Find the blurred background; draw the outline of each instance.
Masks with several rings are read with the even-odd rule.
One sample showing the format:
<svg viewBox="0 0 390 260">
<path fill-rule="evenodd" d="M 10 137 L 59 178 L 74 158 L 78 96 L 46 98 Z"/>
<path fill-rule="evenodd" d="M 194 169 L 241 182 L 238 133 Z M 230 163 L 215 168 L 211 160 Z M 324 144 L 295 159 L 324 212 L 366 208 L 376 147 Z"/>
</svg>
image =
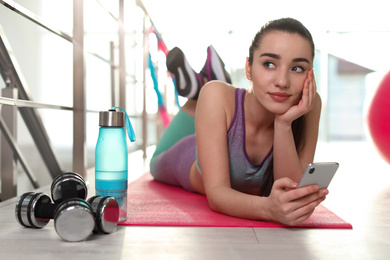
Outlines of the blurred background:
<svg viewBox="0 0 390 260">
<path fill-rule="evenodd" d="M 158 48 L 162 41 L 167 48 L 180 47 L 195 70 L 200 70 L 205 63 L 207 45 L 213 45 L 218 52 L 232 76 L 233 84 L 239 87 L 249 87 L 243 71 L 251 40 L 263 24 L 270 20 L 285 17 L 291 17 L 299 20 L 311 31 L 316 45 L 315 72 L 318 89 L 323 101 L 323 107 L 320 126 L 319 147 L 334 143 L 352 147 L 350 156 L 355 152 L 357 142 L 372 147 L 365 119 L 370 102 L 380 81 L 389 70 L 390 50 L 390 27 L 387 3 L 381 0 L 363 1 L 358 0 L 264 1 L 243 0 L 239 1 L 207 0 L 188 1 L 178 0 L 84 0 L 84 73 L 86 118 L 85 123 L 85 167 L 94 167 L 94 151 L 98 134 L 98 111 L 107 110 L 120 98 L 112 92 L 112 56 L 117 62 L 119 58 L 118 20 L 121 2 L 124 12 L 123 21 L 125 61 L 126 65 L 125 88 L 125 107 L 130 116 L 137 135 L 137 142 L 129 144 L 129 151 L 138 151 L 154 145 L 157 141 L 164 127 L 158 111 L 160 105 L 145 57 L 146 52 L 150 53 L 158 78 L 158 91 L 162 96 L 168 115 L 173 116 L 185 100 L 176 98 L 172 81 L 165 69 L 165 53 Z M 72 171 L 74 127 L 73 115 L 74 97 L 73 44 L 28 19 L 9 7 L 15 4 L 21 10 L 66 34 L 72 35 L 74 28 L 74 2 L 65 0 L 19 0 L 15 1 L 0 1 L 0 25 L 27 84 L 32 100 L 40 104 L 54 104 L 63 108 L 59 109 L 37 108 L 53 148 L 59 159 L 64 170 Z M 42 163 L 42 159 L 23 120 L 18 114 L 16 140 L 28 163 L 42 185 L 49 185 L 52 177 Z M 31 184 L 27 181 L 22 168 L 17 165 L 18 195 L 31 188 Z M 321 159 L 333 161 L 331 150 L 321 150 Z M 8 84 L 0 78 L 0 90 Z M 379 157 L 372 148 L 371 156 Z M 118 93 L 118 85 L 118 81 L 113 84 Z"/>
</svg>

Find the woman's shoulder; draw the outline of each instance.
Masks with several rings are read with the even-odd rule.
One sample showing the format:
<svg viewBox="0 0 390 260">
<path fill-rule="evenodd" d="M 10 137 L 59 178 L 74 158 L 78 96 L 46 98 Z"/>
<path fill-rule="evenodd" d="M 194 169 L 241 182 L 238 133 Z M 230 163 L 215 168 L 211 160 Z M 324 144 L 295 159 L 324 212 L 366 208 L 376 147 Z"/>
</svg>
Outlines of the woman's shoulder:
<svg viewBox="0 0 390 260">
<path fill-rule="evenodd" d="M 197 111 L 201 107 L 207 111 L 208 117 L 212 111 L 219 115 L 217 117 L 224 115 L 226 119 L 227 125 L 228 127 L 234 116 L 235 110 L 235 94 L 237 88 L 231 85 L 221 81 L 210 81 L 202 87 L 198 100 Z"/>
<path fill-rule="evenodd" d="M 228 101 L 230 104 L 230 100 L 232 97 L 234 101 L 235 92 L 237 88 L 230 84 L 220 81 L 218 81 L 214 80 L 216 81 L 211 81 L 207 83 L 203 86 L 201 90 L 200 95 L 210 97 L 208 98 L 224 97 L 220 100 Z"/>
</svg>

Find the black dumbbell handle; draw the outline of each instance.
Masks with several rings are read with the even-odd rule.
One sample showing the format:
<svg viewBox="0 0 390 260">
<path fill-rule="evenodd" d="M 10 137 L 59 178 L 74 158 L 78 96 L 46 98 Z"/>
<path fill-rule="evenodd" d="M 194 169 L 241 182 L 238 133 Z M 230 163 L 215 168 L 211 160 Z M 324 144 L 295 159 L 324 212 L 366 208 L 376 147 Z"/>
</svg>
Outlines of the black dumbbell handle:
<svg viewBox="0 0 390 260">
<path fill-rule="evenodd" d="M 60 184 L 62 192 L 63 201 L 67 200 L 68 199 L 75 198 L 79 198 L 79 193 L 77 189 L 75 189 L 75 187 L 74 183 L 70 182 L 65 182 L 61 184 Z M 82 198 L 81 196 L 80 198 Z"/>
<path fill-rule="evenodd" d="M 54 213 L 57 208 L 60 205 L 58 204 L 48 204 L 38 203 L 35 208 L 34 212 L 34 216 L 37 218 L 52 219 L 54 218 Z"/>
</svg>

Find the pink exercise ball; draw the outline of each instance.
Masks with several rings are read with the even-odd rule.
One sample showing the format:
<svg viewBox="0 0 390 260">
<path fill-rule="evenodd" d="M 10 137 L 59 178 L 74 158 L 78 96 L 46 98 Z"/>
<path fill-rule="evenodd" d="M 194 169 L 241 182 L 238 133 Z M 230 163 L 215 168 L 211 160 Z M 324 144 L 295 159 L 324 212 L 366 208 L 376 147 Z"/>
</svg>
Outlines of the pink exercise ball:
<svg viewBox="0 0 390 260">
<path fill-rule="evenodd" d="M 368 128 L 373 141 L 376 148 L 378 152 L 385 161 L 390 164 L 390 71 L 384 77 L 380 83 L 371 102 L 370 106 L 368 110 L 367 118 Z"/>
</svg>

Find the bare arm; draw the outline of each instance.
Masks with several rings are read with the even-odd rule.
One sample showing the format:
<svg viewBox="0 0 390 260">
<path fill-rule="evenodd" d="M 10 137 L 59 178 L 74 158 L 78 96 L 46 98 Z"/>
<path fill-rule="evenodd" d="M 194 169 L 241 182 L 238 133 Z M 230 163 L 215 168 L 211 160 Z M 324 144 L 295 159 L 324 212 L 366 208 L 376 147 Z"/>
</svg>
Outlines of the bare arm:
<svg viewBox="0 0 390 260">
<path fill-rule="evenodd" d="M 318 129 L 321 107 L 321 100 L 319 96 L 316 92 L 315 82 L 312 70 L 308 72 L 308 76 L 304 83 L 303 93 L 302 98 L 299 104 L 293 107 L 283 115 L 277 115 L 275 119 L 274 128 L 274 174 L 275 180 L 284 177 L 288 177 L 294 181 L 298 182 L 301 177 L 305 167 L 309 163 L 313 161 L 318 135 Z M 298 154 L 295 144 L 291 126 L 292 121 L 303 115 L 305 116 L 304 133 L 303 139 L 304 146 L 302 151 Z"/>
</svg>

